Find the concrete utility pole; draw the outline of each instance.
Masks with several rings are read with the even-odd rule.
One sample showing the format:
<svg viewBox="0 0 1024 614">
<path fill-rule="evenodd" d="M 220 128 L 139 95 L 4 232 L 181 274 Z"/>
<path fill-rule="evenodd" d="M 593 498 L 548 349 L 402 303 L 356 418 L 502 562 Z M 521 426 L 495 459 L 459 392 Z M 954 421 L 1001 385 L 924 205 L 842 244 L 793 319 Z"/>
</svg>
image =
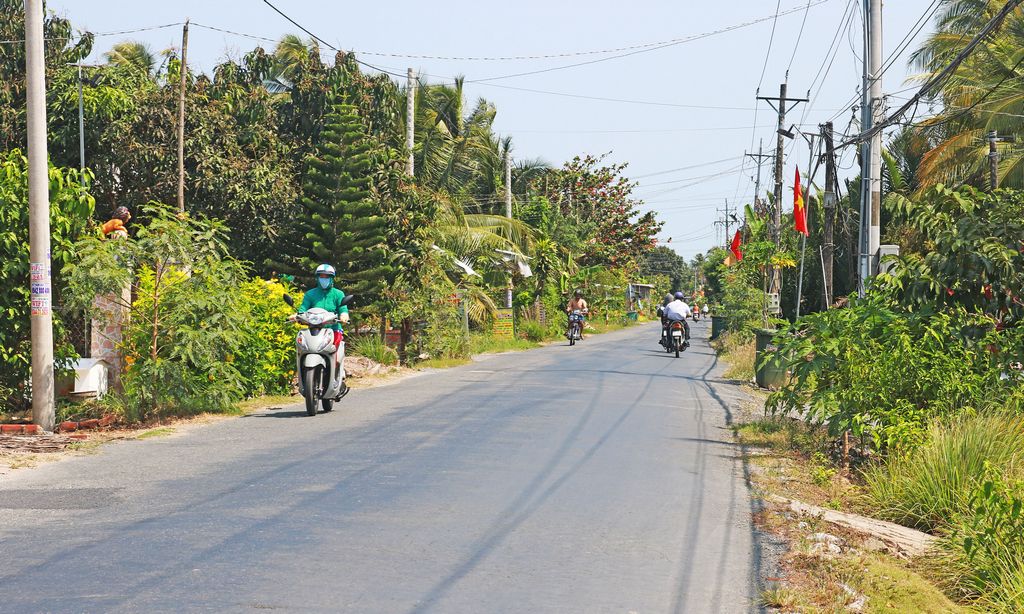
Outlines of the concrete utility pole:
<svg viewBox="0 0 1024 614">
<path fill-rule="evenodd" d="M 788 132 L 785 128 L 785 120 L 787 109 L 787 102 L 793 102 L 795 106 L 801 102 L 807 102 L 807 98 L 787 98 L 787 82 L 780 84 L 780 94 L 778 98 L 768 97 L 756 97 L 760 100 L 764 100 L 776 110 L 778 115 L 777 140 L 775 158 L 775 184 L 772 235 L 777 248 L 781 246 L 781 225 L 783 181 L 784 145 L 784 134 Z M 769 288 L 769 294 L 779 295 L 781 291 L 781 271 L 774 267 Z M 777 102 L 778 106 L 772 103 Z"/>
<path fill-rule="evenodd" d="M 185 189 L 184 141 L 185 119 L 185 99 L 187 80 L 187 55 L 189 22 L 187 18 L 183 28 L 180 73 L 179 105 L 178 114 L 178 174 L 179 172 L 177 202 L 179 212 L 185 212 Z"/>
<path fill-rule="evenodd" d="M 505 203 L 506 211 L 505 216 L 508 218 L 512 218 L 512 198 L 511 159 L 510 155 L 506 153 L 505 160 Z"/>
<path fill-rule="evenodd" d="M 833 289 L 833 268 L 834 246 L 833 237 L 837 195 L 835 189 L 837 182 L 832 122 L 827 122 L 821 127 L 825 148 L 825 179 L 824 202 L 824 220 L 822 256 L 823 275 L 826 309 L 831 305 L 831 293 Z"/>
<path fill-rule="evenodd" d="M 733 221 L 739 222 L 735 218 L 735 212 L 730 217 L 730 211 L 728 199 L 725 199 L 725 205 L 724 209 L 717 209 L 716 211 L 723 214 L 723 218 L 713 223 L 716 225 L 723 225 L 725 230 L 725 247 L 728 251 L 731 241 L 731 237 L 729 231 Z"/>
<path fill-rule="evenodd" d="M 746 153 L 745 155 L 755 160 L 757 165 L 757 173 L 755 185 L 754 207 L 756 209 L 759 204 L 761 181 L 761 170 L 762 162 L 766 159 L 773 158 L 772 154 L 763 154 L 763 138 L 759 142 L 759 148 L 757 154 Z"/>
<path fill-rule="evenodd" d="M 410 177 L 414 177 L 414 162 L 415 122 L 415 102 L 417 87 L 417 80 L 414 72 L 412 68 L 407 68 L 407 110 L 406 143 L 408 152 L 408 156 L 406 168 L 406 174 Z"/>
<path fill-rule="evenodd" d="M 55 419 L 54 402 L 54 370 L 50 257 L 49 190 L 47 140 L 46 97 L 43 27 L 43 0 L 25 0 L 27 120 L 27 141 L 29 188 L 30 309 L 32 410 L 33 422 L 46 431 L 52 431 Z"/>
<path fill-rule="evenodd" d="M 505 199 L 506 217 L 512 219 L 512 192 L 511 167 L 512 165 L 510 151 L 505 156 Z M 506 294 L 506 308 L 512 308 L 513 304 L 513 298 L 512 279 L 510 275 L 509 282 Z"/>
<path fill-rule="evenodd" d="M 84 174 L 85 168 L 85 150 L 84 127 L 84 105 L 83 82 L 82 63 L 77 63 L 78 73 L 78 100 L 79 106 L 78 111 L 79 133 L 80 172 L 80 184 L 84 189 L 85 183 L 85 178 Z"/>
<path fill-rule="evenodd" d="M 882 69 L 882 0 L 870 0 L 870 53 L 870 87 L 872 122 L 872 127 L 882 120 L 883 106 L 881 75 Z M 871 208 L 868 249 L 868 253 L 871 260 L 869 276 L 877 273 L 878 253 L 880 242 L 881 190 L 881 164 L 882 134 L 879 130 L 872 136 L 870 149 L 871 179 L 870 188 Z"/>
</svg>

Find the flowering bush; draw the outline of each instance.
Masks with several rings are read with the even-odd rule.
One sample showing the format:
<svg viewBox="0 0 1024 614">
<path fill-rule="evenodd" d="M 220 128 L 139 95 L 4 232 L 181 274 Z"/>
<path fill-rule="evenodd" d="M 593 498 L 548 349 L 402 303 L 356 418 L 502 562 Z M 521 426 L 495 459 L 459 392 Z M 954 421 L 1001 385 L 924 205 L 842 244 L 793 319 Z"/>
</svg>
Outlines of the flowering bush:
<svg viewBox="0 0 1024 614">
<path fill-rule="evenodd" d="M 269 394 L 288 394 L 291 390 L 294 373 L 296 327 L 286 319 L 294 311 L 282 299 L 286 293 L 294 294 L 294 290 L 278 281 L 273 281 L 256 278 L 244 283 L 240 288 L 242 310 L 246 315 L 244 340 L 234 358 L 234 364 L 240 373 L 245 397 L 251 397 Z"/>
</svg>

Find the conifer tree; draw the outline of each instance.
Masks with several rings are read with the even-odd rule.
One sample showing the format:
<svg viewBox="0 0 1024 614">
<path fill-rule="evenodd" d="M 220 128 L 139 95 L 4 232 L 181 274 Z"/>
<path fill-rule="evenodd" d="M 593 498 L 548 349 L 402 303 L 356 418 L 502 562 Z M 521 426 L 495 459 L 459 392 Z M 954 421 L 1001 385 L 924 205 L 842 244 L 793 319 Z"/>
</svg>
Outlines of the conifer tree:
<svg viewBox="0 0 1024 614">
<path fill-rule="evenodd" d="M 281 257 L 269 263 L 279 271 L 296 274 L 299 279 L 309 279 L 318 263 L 330 263 L 337 268 L 336 286 L 348 293 L 361 295 L 363 305 L 376 301 L 383 285 L 393 275 L 385 254 L 385 218 L 371 191 L 372 145 L 353 105 L 337 103 L 330 107 L 315 153 L 306 158 L 302 187 L 302 215 L 293 221 L 293 229 L 283 241 Z"/>
</svg>

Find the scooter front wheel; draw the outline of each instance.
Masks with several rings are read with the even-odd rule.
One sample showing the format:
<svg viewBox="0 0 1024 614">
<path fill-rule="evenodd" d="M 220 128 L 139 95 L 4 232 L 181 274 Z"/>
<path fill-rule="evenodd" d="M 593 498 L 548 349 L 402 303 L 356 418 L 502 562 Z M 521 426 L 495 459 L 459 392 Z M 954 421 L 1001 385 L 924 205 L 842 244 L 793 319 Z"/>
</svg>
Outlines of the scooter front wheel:
<svg viewBox="0 0 1024 614">
<path fill-rule="evenodd" d="M 316 416 L 318 403 L 317 394 L 317 387 L 316 368 L 311 368 L 306 371 L 304 376 L 305 380 L 305 407 L 308 416 Z"/>
</svg>

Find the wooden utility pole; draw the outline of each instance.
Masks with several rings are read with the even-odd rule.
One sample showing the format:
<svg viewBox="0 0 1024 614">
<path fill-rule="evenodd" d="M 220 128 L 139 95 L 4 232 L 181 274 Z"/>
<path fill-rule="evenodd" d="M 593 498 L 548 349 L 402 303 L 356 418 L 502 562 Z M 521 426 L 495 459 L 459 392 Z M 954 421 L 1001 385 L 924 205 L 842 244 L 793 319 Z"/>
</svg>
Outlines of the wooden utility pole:
<svg viewBox="0 0 1024 614">
<path fill-rule="evenodd" d="M 417 87 L 417 80 L 414 72 L 412 68 L 407 68 L 407 110 L 406 143 L 408 152 L 408 156 L 406 168 L 406 174 L 410 177 L 414 177 L 414 172 L 415 112 L 415 102 Z"/>
<path fill-rule="evenodd" d="M 27 142 L 29 186 L 30 313 L 32 421 L 45 431 L 52 431 L 55 421 L 51 273 L 50 254 L 49 189 L 43 23 L 43 0 L 25 0 Z"/>
<path fill-rule="evenodd" d="M 787 98 L 787 82 L 780 84 L 780 94 L 778 98 L 770 97 L 757 97 L 758 100 L 764 100 L 776 110 L 778 115 L 777 140 L 775 159 L 775 182 L 772 235 L 777 248 L 781 248 L 781 225 L 783 181 L 784 148 L 785 120 L 787 109 L 787 102 L 792 102 L 795 106 L 801 102 L 807 102 L 807 98 Z M 772 275 L 768 293 L 781 296 L 781 271 L 776 266 L 772 271 Z"/>
<path fill-rule="evenodd" d="M 179 212 L 183 213 L 185 209 L 185 192 L 184 188 L 185 180 L 184 147 L 185 115 L 185 98 L 187 82 L 187 55 L 189 22 L 187 18 L 183 27 L 181 60 L 180 65 L 180 79 L 177 144 L 178 148 L 178 187 L 177 202 Z"/>
<path fill-rule="evenodd" d="M 837 194 L 835 189 L 838 181 L 836 172 L 832 122 L 827 122 L 821 127 L 825 148 L 825 172 L 823 244 L 822 255 L 823 278 L 826 306 L 826 310 L 831 303 L 831 294 L 833 290 L 833 269 L 834 247 L 833 236 Z"/>
<path fill-rule="evenodd" d="M 1012 136 L 998 136 L 997 131 L 993 130 L 987 134 L 987 138 L 989 146 L 989 157 L 990 191 L 995 191 L 998 187 L 998 171 L 999 155 L 997 143 L 1002 142 L 1014 142 L 1017 140 Z"/>
</svg>

